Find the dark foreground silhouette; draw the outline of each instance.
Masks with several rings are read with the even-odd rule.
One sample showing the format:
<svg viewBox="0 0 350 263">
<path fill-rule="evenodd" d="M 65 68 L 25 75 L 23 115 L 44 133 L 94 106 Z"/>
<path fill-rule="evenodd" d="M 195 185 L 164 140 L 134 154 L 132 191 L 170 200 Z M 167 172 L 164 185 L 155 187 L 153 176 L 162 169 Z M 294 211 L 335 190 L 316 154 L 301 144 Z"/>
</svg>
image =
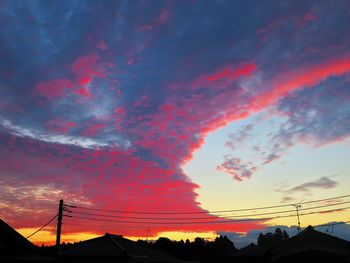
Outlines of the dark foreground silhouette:
<svg viewBox="0 0 350 263">
<path fill-rule="evenodd" d="M 61 244 L 58 252 L 55 246 L 44 246 L 38 247 L 34 245 L 8 225 L 0 219 L 0 262 L 121 262 L 294 262 L 300 261 L 325 262 L 350 262 L 350 242 L 316 231 L 310 226 L 294 237 L 290 238 L 287 233 L 277 228 L 275 233 L 260 234 L 257 241 L 257 245 L 253 243 L 241 249 L 236 249 L 233 243 L 225 236 L 218 237 L 213 241 L 207 241 L 201 238 L 197 238 L 193 241 L 173 241 L 167 238 L 160 238 L 154 242 L 140 240 L 136 242 L 117 235 L 107 233 L 99 237 L 75 243 Z"/>
</svg>

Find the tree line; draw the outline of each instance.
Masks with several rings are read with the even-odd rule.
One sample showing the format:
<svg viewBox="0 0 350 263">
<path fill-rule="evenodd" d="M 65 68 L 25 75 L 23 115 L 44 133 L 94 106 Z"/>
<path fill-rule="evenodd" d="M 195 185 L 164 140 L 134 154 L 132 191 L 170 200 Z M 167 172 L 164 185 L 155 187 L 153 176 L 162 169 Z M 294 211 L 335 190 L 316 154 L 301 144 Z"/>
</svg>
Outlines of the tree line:
<svg viewBox="0 0 350 263">
<path fill-rule="evenodd" d="M 234 256 L 238 250 L 230 239 L 226 236 L 218 236 L 212 242 L 199 237 L 195 238 L 193 241 L 185 240 L 175 241 L 165 237 L 161 237 L 153 242 L 142 240 L 138 240 L 137 243 L 143 246 L 170 254 L 179 259 L 186 260 L 199 260 L 203 262 L 223 259 L 230 256 Z M 267 249 L 276 245 L 290 238 L 289 237 L 286 231 L 277 227 L 274 233 L 270 232 L 265 234 L 260 233 L 257 239 L 257 246 Z M 49 255 L 54 255 L 56 250 L 54 246 L 42 246 L 37 248 L 42 254 Z M 75 243 L 63 243 L 61 246 L 61 252 L 71 247 Z"/>
</svg>

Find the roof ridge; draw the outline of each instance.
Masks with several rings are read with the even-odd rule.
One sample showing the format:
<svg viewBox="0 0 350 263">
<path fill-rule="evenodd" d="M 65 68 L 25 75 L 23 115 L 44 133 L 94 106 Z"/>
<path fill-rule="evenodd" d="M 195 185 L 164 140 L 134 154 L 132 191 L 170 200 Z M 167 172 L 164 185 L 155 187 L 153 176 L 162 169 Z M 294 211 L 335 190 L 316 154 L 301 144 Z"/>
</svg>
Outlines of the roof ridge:
<svg viewBox="0 0 350 263">
<path fill-rule="evenodd" d="M 106 233 L 105 236 L 107 236 L 111 240 L 113 244 L 117 247 L 124 253 L 126 252 L 126 249 L 113 237 L 116 236 L 108 233 Z"/>
<path fill-rule="evenodd" d="M 32 248 L 36 247 L 35 246 L 33 243 L 21 234 L 14 228 L 11 225 L 7 224 L 4 220 L 0 219 L 0 224 L 3 229 L 4 230 L 8 233 L 5 233 L 13 237 L 18 241 L 22 243 L 22 244 Z"/>
<path fill-rule="evenodd" d="M 329 240 L 337 240 L 338 242 L 342 242 L 345 244 L 350 244 L 350 242 L 344 239 L 331 235 L 327 233 L 324 233 L 315 229 L 310 224 L 309 226 L 304 229 L 304 230 L 292 237 L 269 249 L 270 251 L 273 250 L 277 249 L 280 247 L 292 242 L 297 242 L 295 241 L 305 236 L 306 236 L 311 233 L 313 233 L 317 235 L 319 237 L 327 238 Z"/>
</svg>

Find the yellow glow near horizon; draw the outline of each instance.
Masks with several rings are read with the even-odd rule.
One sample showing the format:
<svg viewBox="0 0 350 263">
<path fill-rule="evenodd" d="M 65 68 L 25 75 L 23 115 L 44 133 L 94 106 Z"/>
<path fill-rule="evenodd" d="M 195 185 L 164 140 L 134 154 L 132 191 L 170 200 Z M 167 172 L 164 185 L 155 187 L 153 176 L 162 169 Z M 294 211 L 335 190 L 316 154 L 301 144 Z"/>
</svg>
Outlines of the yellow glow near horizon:
<svg viewBox="0 0 350 263">
<path fill-rule="evenodd" d="M 191 241 L 198 237 L 208 240 L 213 240 L 218 236 L 214 231 L 202 232 L 171 231 L 165 231 L 167 232 L 162 232 L 153 237 L 141 236 L 131 236 L 125 235 L 126 238 L 136 241 L 140 239 L 143 240 L 156 240 L 160 237 L 166 237 L 172 240 L 184 240 L 188 239 Z M 303 216 L 300 217 L 301 227 L 304 228 L 310 225 L 314 226 L 336 221 L 339 222 L 344 222 L 348 220 L 349 214 L 349 210 L 342 211 L 323 214 L 321 218 L 318 214 Z M 55 228 L 49 228 L 41 231 L 29 239 L 33 243 L 37 245 L 51 245 L 55 244 L 56 235 Z M 70 243 L 82 241 L 94 238 L 102 235 L 91 232 L 81 232 L 79 233 L 62 234 L 61 238 L 61 242 L 70 242 Z M 284 225 L 289 227 L 293 226 L 297 226 L 297 217 L 295 217 L 276 219 L 266 222 L 266 227 L 271 226 Z M 38 228 L 20 228 L 16 230 L 25 237 L 33 233 Z M 243 231 L 241 234 L 245 234 Z"/>
<path fill-rule="evenodd" d="M 204 232 L 192 232 L 172 231 L 160 232 L 156 237 L 138 236 L 126 236 L 124 237 L 135 241 L 140 240 L 156 240 L 161 237 L 166 237 L 172 240 L 184 240 L 188 239 L 192 241 L 197 237 L 199 237 L 207 240 L 211 240 L 215 239 L 218 235 L 214 231 Z M 43 245 L 54 245 L 56 237 L 55 228 L 48 228 L 50 229 L 43 230 L 39 232 L 35 235 L 28 239 L 33 243 L 40 246 Z M 70 243 L 82 241 L 94 238 L 101 236 L 100 234 L 84 232 L 79 233 L 62 234 L 61 238 L 61 242 L 70 242 Z M 25 237 L 28 236 L 38 229 L 34 228 L 20 228 L 16 230 Z"/>
<path fill-rule="evenodd" d="M 56 240 L 56 229 L 54 228 L 49 228 L 41 231 L 34 235 L 33 237 L 29 238 L 30 241 L 36 245 L 51 245 L 55 244 Z M 61 242 L 70 242 L 70 243 L 82 241 L 100 236 L 100 235 L 97 234 L 92 232 L 81 232 L 79 233 L 62 234 L 61 237 Z M 16 230 L 25 237 L 28 236 L 38 229 L 36 228 L 20 228 Z"/>
<path fill-rule="evenodd" d="M 140 239 L 144 240 L 148 239 L 149 240 L 156 240 L 161 237 L 165 237 L 174 240 L 178 241 L 182 240 L 186 241 L 186 239 L 192 241 L 197 237 L 199 237 L 207 240 L 211 240 L 216 239 L 214 238 L 218 236 L 214 231 L 204 232 L 193 232 L 173 231 L 165 231 L 167 232 L 162 232 L 157 235 L 158 236 L 152 237 L 148 237 L 144 236 L 139 237 L 131 236 L 125 236 L 125 237 L 135 241 Z"/>
</svg>

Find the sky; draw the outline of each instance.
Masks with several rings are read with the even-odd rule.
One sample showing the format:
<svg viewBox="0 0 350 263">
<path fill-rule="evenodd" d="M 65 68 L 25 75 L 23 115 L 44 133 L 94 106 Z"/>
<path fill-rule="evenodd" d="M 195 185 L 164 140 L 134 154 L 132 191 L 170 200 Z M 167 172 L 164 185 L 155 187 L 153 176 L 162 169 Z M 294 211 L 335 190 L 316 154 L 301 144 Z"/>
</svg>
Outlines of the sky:
<svg viewBox="0 0 350 263">
<path fill-rule="evenodd" d="M 133 238 L 155 238 L 162 236 L 178 239 L 199 236 L 211 238 L 223 232 L 242 245 L 255 238 L 257 231 L 268 231 L 277 224 L 294 232 L 297 221 L 292 204 L 347 195 L 350 184 L 350 27 L 350 5 L 349 1 L 143 1 L 74 0 L 50 1 L 0 0 L 0 216 L 24 235 L 29 235 L 57 214 L 59 199 L 72 206 L 63 219 L 62 241 L 77 241 L 109 232 Z M 301 205 L 301 213 L 316 212 L 299 218 L 303 227 L 333 222 L 343 222 L 349 219 L 349 197 L 324 202 Z M 216 213 L 212 211 L 245 209 L 285 204 L 286 207 L 264 212 L 287 210 L 289 217 L 255 216 L 258 210 L 230 213 Z M 37 243 L 53 243 L 55 238 L 55 222 L 29 240 Z M 336 227 L 343 228 L 342 237 L 350 239 L 349 224 Z M 198 224 L 198 217 L 207 222 Z"/>
</svg>

